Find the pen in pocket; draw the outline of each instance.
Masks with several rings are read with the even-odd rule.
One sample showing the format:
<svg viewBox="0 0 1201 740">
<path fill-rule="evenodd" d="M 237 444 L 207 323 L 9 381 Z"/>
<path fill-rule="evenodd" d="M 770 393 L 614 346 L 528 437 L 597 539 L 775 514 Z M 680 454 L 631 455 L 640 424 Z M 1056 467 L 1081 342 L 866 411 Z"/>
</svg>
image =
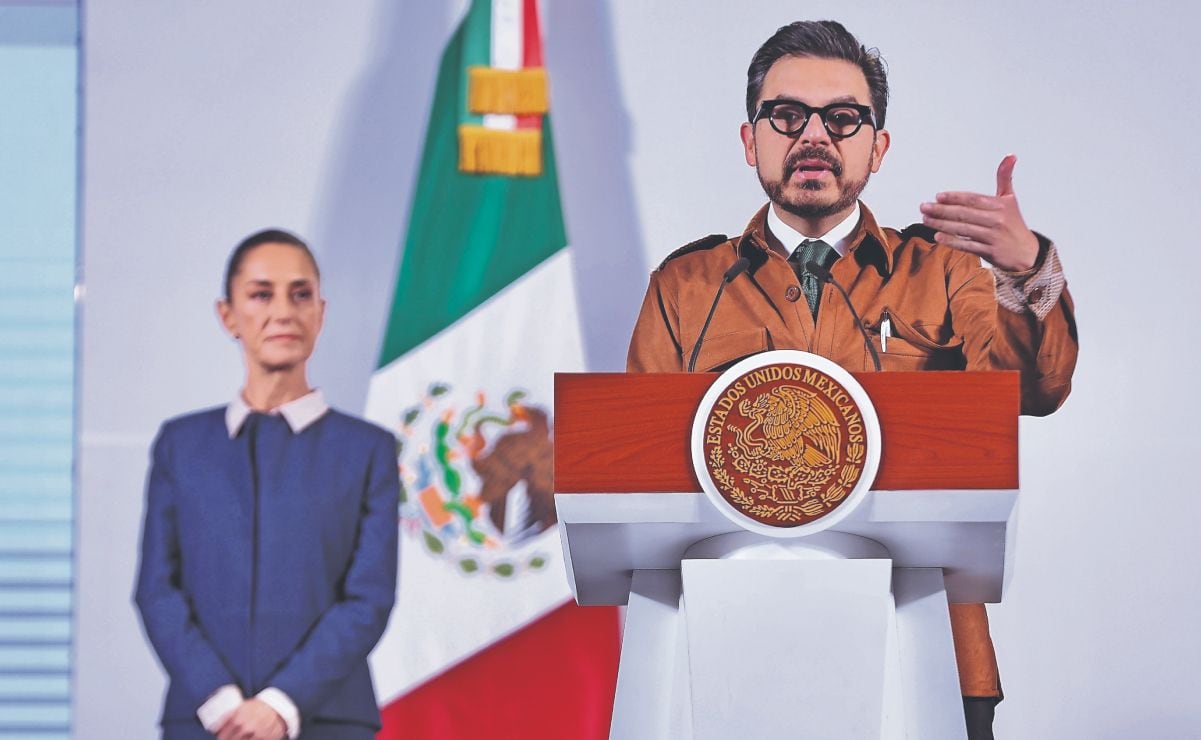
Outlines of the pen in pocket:
<svg viewBox="0 0 1201 740">
<path fill-rule="evenodd" d="M 880 344 L 882 352 L 887 352 L 887 340 L 891 333 L 891 319 L 888 311 L 886 308 L 882 314 L 880 329 Z"/>
</svg>

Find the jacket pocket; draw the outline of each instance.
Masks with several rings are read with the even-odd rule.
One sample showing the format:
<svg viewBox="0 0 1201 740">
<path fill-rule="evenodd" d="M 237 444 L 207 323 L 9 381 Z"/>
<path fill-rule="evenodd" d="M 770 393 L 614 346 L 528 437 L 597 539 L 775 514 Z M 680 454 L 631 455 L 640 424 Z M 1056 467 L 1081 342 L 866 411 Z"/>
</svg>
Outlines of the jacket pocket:
<svg viewBox="0 0 1201 740">
<path fill-rule="evenodd" d="M 943 331 L 945 322 L 927 322 L 915 321 L 911 323 L 885 307 L 879 319 L 867 327 L 880 351 L 881 364 L 884 370 L 950 370 L 963 369 L 965 365 L 962 349 L 964 341 L 962 336 Z M 890 323 L 890 330 L 887 338 L 881 338 L 881 329 L 886 321 Z M 944 342 L 939 340 L 942 333 L 948 334 Z"/>
<path fill-rule="evenodd" d="M 753 329 L 743 330 L 712 336 L 707 336 L 702 343 L 695 369 L 699 371 L 720 371 L 746 357 L 768 350 L 770 346 L 768 330 L 764 327 Z"/>
</svg>

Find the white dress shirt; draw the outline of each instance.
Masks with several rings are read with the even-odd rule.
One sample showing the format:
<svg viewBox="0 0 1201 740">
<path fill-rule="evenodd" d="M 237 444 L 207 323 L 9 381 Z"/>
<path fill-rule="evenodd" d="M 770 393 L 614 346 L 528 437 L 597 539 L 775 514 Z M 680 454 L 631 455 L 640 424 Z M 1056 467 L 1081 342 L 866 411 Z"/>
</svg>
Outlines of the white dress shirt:
<svg viewBox="0 0 1201 740">
<path fill-rule="evenodd" d="M 320 390 L 314 390 L 267 412 L 272 415 L 279 415 L 283 417 L 294 434 L 302 431 L 323 416 L 330 408 Z M 225 417 L 228 434 L 231 439 L 236 437 L 242 426 L 253 411 L 239 393 L 227 407 Z"/>
<path fill-rule="evenodd" d="M 850 214 L 824 234 L 817 236 L 807 236 L 795 230 L 784 222 L 777 213 L 774 202 L 768 209 L 767 222 L 767 231 L 780 242 L 789 255 L 804 241 L 818 239 L 830 245 L 840 257 L 845 255 L 850 243 L 851 238 L 860 220 L 861 211 L 858 200 Z"/>
</svg>

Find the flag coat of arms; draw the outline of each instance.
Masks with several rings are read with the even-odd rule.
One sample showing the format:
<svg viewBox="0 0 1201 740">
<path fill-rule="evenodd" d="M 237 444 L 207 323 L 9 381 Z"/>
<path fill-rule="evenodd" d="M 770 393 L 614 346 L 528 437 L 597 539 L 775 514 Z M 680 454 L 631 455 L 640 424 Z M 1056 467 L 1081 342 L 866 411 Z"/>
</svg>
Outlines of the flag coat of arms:
<svg viewBox="0 0 1201 740">
<path fill-rule="evenodd" d="M 402 487 L 399 594 L 391 622 L 371 660 L 385 719 L 381 738 L 523 737 L 582 738 L 607 736 L 616 672 L 619 632 L 615 610 L 571 605 L 555 517 L 552 474 L 553 372 L 584 370 L 570 251 L 560 205 L 536 0 L 473 0 L 443 55 L 380 362 L 369 386 L 366 417 L 396 432 Z"/>
</svg>

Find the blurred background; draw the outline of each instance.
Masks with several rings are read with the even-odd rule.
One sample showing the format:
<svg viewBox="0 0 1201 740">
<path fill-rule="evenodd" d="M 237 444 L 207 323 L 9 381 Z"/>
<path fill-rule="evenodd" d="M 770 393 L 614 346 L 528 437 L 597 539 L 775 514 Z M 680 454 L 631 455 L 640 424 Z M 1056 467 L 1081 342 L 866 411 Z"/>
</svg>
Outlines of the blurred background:
<svg viewBox="0 0 1201 740">
<path fill-rule="evenodd" d="M 590 369 L 619 370 L 649 270 L 677 246 L 709 233 L 738 233 L 764 198 L 738 142 L 747 64 L 756 47 L 779 26 L 800 17 L 837 19 L 888 60 L 892 149 L 863 197 L 883 224 L 902 226 L 919 219 L 918 204 L 943 189 L 995 190 L 995 167 L 1007 152 L 1018 154 L 1014 187 L 1028 222 L 1058 243 L 1079 318 L 1081 351 L 1074 393 L 1055 416 L 1022 420 L 1022 490 L 1016 574 L 1003 604 L 990 608 L 1007 700 L 998 708 L 997 737 L 1072 740 L 1201 737 L 1194 664 L 1201 656 L 1201 491 L 1195 472 L 1201 441 L 1196 279 L 1201 260 L 1189 211 L 1199 200 L 1201 81 L 1193 49 L 1201 12 L 1184 3 L 1007 2 L 833 3 L 546 0 L 541 6 L 559 179 Z M 264 226 L 288 227 L 309 239 L 321 264 L 329 317 L 312 373 L 335 407 L 361 413 L 390 302 L 440 54 L 466 3 L 393 0 L 211 0 L 201 3 L 124 0 L 0 0 L 0 738 L 153 738 L 164 680 L 130 605 L 148 446 L 163 418 L 229 400 L 241 381 L 240 355 L 213 317 L 225 258 L 240 238 Z"/>
</svg>

